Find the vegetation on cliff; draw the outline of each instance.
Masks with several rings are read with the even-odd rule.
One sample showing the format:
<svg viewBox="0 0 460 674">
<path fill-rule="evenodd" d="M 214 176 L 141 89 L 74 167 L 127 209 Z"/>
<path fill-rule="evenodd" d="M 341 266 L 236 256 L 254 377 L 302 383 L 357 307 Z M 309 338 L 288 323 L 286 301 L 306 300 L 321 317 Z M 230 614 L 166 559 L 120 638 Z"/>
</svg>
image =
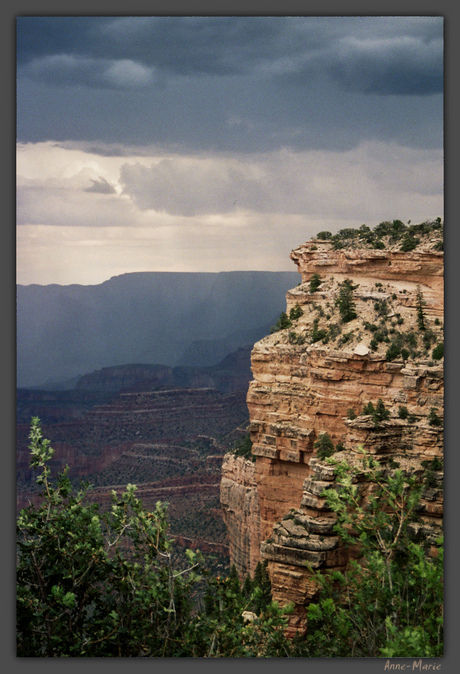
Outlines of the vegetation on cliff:
<svg viewBox="0 0 460 674">
<path fill-rule="evenodd" d="M 354 549 L 359 559 L 352 559 L 345 572 L 315 573 L 320 590 L 319 599 L 308 606 L 308 629 L 306 637 L 295 639 L 296 655 L 315 657 L 441 657 L 443 653 L 443 557 L 442 538 L 436 539 L 437 552 L 434 557 L 427 556 L 427 541 L 417 541 L 415 534 L 419 503 L 425 485 L 398 468 L 390 471 L 384 471 L 377 460 L 363 453 L 360 462 L 354 466 L 346 461 L 327 460 L 335 466 L 337 489 L 326 490 L 323 494 L 331 509 L 337 516 L 335 529 L 344 543 Z M 362 500 L 357 477 L 366 479 L 372 486 L 369 498 Z"/>
<path fill-rule="evenodd" d="M 416 249 L 420 244 L 426 242 L 429 237 L 431 241 L 431 246 L 434 251 L 443 251 L 443 224 L 440 217 L 433 221 L 426 221 L 418 224 L 404 223 L 398 219 L 391 221 L 383 221 L 373 229 L 364 224 L 358 228 L 346 228 L 339 230 L 335 235 L 328 231 L 321 231 L 316 236 L 317 240 L 330 242 L 334 250 L 354 248 L 385 249 L 399 250 L 403 252 L 409 252 Z"/>
<path fill-rule="evenodd" d="M 291 293 L 296 302 L 289 312 L 283 312 L 271 332 L 278 333 L 276 339 L 307 348 L 310 344 L 325 345 L 350 352 L 359 344 L 365 344 L 375 356 L 382 356 L 388 361 L 425 361 L 429 364 L 443 359 L 443 325 L 425 296 L 431 290 L 408 278 L 408 284 L 393 281 L 383 273 L 382 281 L 363 277 L 344 278 L 323 275 L 323 267 L 327 272 L 325 257 L 341 255 L 340 251 L 352 256 L 363 250 L 365 256 L 359 263 L 369 258 L 369 274 L 372 278 L 372 252 L 365 252 L 374 249 L 384 250 L 388 255 L 406 253 L 436 254 L 443 250 L 443 224 L 439 218 L 416 225 L 406 225 L 399 220 L 383 222 L 372 230 L 365 225 L 357 229 L 346 228 L 333 235 L 328 231 L 321 232 L 303 247 L 312 269 L 316 267 L 322 272 L 315 271 Z M 380 274 L 376 266 L 373 273 Z M 377 266 L 381 259 L 376 257 Z"/>
</svg>

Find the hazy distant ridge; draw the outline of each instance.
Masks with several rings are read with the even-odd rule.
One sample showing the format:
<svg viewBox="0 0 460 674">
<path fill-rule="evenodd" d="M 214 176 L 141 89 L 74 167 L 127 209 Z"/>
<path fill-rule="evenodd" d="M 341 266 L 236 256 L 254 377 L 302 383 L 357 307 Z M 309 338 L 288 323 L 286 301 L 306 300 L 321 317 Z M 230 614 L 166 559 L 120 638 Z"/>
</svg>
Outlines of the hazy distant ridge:
<svg viewBox="0 0 460 674">
<path fill-rule="evenodd" d="M 17 386 L 33 386 L 52 381 L 62 381 L 104 367 L 136 362 L 169 365 L 211 365 L 220 361 L 227 353 L 262 337 L 284 308 L 286 292 L 301 280 L 297 272 L 232 272 L 210 273 L 143 272 L 118 276 L 98 285 L 88 286 L 30 285 L 17 287 Z"/>
</svg>

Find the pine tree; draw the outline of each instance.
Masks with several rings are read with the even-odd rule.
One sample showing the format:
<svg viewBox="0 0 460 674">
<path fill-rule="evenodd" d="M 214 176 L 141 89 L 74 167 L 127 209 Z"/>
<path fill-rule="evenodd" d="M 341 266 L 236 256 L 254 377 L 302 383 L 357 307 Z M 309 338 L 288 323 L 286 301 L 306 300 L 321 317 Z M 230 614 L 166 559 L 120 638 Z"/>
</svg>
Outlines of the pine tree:
<svg viewBox="0 0 460 674">
<path fill-rule="evenodd" d="M 343 322 L 349 322 L 357 317 L 356 306 L 353 297 L 353 290 L 356 288 L 350 279 L 345 279 L 345 281 L 341 284 L 338 297 L 336 301 Z"/>
<path fill-rule="evenodd" d="M 424 299 L 423 294 L 419 285 L 417 287 L 416 298 L 417 320 L 417 325 L 419 330 L 423 331 L 426 329 L 424 311 L 424 307 L 426 303 Z"/>
</svg>

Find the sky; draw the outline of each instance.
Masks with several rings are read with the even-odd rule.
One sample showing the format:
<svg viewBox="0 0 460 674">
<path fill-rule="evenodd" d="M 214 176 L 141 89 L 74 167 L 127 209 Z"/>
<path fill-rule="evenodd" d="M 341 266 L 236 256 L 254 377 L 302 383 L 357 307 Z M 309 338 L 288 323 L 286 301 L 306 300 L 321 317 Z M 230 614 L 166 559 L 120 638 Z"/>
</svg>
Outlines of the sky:
<svg viewBox="0 0 460 674">
<path fill-rule="evenodd" d="M 433 16 L 22 16 L 17 18 L 17 182 L 16 273 L 18 284 L 98 284 L 118 274 L 142 271 L 185 271 L 212 272 L 236 270 L 296 271 L 288 253 L 322 230 L 336 231 L 396 219 L 416 223 L 443 216 L 443 18 Z"/>
</svg>

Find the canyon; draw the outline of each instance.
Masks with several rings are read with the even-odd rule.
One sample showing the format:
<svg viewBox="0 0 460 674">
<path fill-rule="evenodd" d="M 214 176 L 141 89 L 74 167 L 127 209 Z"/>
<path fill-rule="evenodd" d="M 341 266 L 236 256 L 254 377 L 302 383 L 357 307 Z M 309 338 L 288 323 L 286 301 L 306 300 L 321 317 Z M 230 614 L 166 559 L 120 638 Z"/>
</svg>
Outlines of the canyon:
<svg viewBox="0 0 460 674">
<path fill-rule="evenodd" d="M 222 457 L 246 432 L 248 417 L 246 394 L 250 376 L 250 345 L 229 354 L 218 364 L 206 367 L 175 367 L 135 364 L 104 368 L 81 376 L 71 389 L 58 391 L 17 389 L 17 509 L 40 502 L 34 471 L 30 469 L 29 435 L 31 417 L 39 416 L 44 437 L 50 440 L 54 455 L 49 464 L 53 474 L 69 466 L 69 475 L 75 486 L 82 480 L 91 484 L 87 497 L 108 509 L 112 492 L 121 493 L 129 482 L 137 486 L 137 492 L 145 507 L 154 509 L 158 499 L 168 504 L 169 531 L 179 547 L 197 548 L 214 556 L 221 572 L 228 564 L 228 537 L 219 500 Z"/>
<path fill-rule="evenodd" d="M 290 256 L 301 276 L 301 283 L 286 293 L 285 327 L 270 333 L 253 346 L 251 364 L 253 376 L 247 395 L 252 445 L 252 459 L 227 455 L 223 460 L 220 498 L 229 535 L 230 557 L 241 577 L 253 572 L 258 562 L 265 561 L 272 585 L 272 597 L 282 605 L 293 602 L 287 633 L 292 635 L 307 628 L 306 607 L 317 595 L 314 571 L 344 569 L 352 552 L 344 547 L 334 531 L 335 514 L 328 508 L 323 490 L 334 488 L 335 473 L 330 461 L 318 455 L 318 441 L 327 436 L 337 449 L 331 458 L 359 466 L 361 452 L 374 456 L 388 473 L 396 466 L 422 480 L 429 465 L 433 465 L 431 484 L 423 490 L 416 530 L 430 545 L 430 554 L 436 554 L 436 538 L 442 528 L 443 500 L 443 358 L 438 356 L 443 340 L 443 255 L 438 232 L 429 231 L 409 252 L 394 244 L 378 250 L 356 243 L 337 249 L 331 241 L 315 238 L 293 250 Z M 354 314 L 343 321 L 339 305 L 344 285 L 351 289 Z M 370 403 L 375 407 L 380 400 L 388 417 L 377 424 L 365 407 Z M 365 499 L 367 484 L 363 478 L 362 494 Z"/>
<path fill-rule="evenodd" d="M 421 480 L 430 472 L 430 484 L 424 487 L 414 532 L 426 541 L 433 556 L 443 519 L 443 432 L 444 388 L 442 344 L 444 336 L 442 231 L 430 227 L 409 251 L 387 237 L 384 248 L 370 247 L 355 237 L 338 247 L 335 242 L 318 236 L 290 252 L 298 273 L 280 274 L 202 275 L 206 292 L 198 298 L 204 323 L 198 332 L 182 337 L 192 323 L 190 306 L 179 321 L 181 304 L 172 308 L 176 365 L 136 361 L 101 366 L 57 387 L 19 388 L 17 394 L 17 508 L 39 501 L 34 476 L 29 466 L 28 436 L 31 416 L 40 416 L 44 435 L 56 451 L 50 465 L 54 472 L 68 465 L 75 485 L 82 479 L 92 484 L 88 497 L 108 508 L 112 489 L 119 493 L 128 482 L 136 484 L 144 506 L 152 509 L 158 499 L 167 503 L 171 533 L 179 547 L 197 547 L 217 558 L 217 573 L 234 563 L 241 579 L 254 572 L 259 561 L 266 563 L 275 602 L 294 605 L 286 633 L 291 636 L 307 628 L 306 607 L 318 594 L 314 571 L 344 569 L 354 552 L 344 546 L 334 530 L 336 517 L 327 504 L 323 491 L 336 488 L 333 461 L 343 460 L 359 469 L 362 452 L 377 459 L 388 475 L 396 466 Z M 116 279 L 98 290 L 121 302 L 110 321 L 98 321 L 116 332 L 118 322 L 128 331 L 133 314 L 148 314 L 144 300 L 152 290 L 151 275 L 137 275 L 135 286 L 140 294 L 124 326 L 125 279 Z M 88 316 L 79 305 L 83 288 L 53 288 L 61 309 L 71 313 L 71 322 L 63 325 L 88 339 Z M 167 342 L 170 328 L 149 325 L 141 341 L 142 353 L 154 354 L 157 332 Z M 183 290 L 184 275 L 171 275 L 168 296 L 160 301 L 173 304 Z M 243 306 L 232 297 L 235 292 L 250 292 L 256 288 L 257 294 L 242 304 L 247 308 L 235 331 L 234 314 Z M 252 445 L 250 459 L 234 451 L 235 444 L 249 432 Z M 330 459 L 320 454 L 319 446 L 326 437 L 335 449 Z M 282 313 L 272 330 L 264 324 L 277 304 Z M 31 288 L 27 302 L 48 296 L 44 289 Z M 366 499 L 369 489 L 364 474 L 358 476 L 362 497 Z M 378 424 L 371 411 L 380 405 L 386 410 Z M 226 326 L 215 338 L 213 316 Z M 85 361 L 86 355 L 75 370 L 56 369 L 67 377 L 75 374 Z M 280 287 L 290 281 L 283 291 L 284 303 L 279 304 Z M 159 285 L 152 297 L 159 302 Z"/>
</svg>

